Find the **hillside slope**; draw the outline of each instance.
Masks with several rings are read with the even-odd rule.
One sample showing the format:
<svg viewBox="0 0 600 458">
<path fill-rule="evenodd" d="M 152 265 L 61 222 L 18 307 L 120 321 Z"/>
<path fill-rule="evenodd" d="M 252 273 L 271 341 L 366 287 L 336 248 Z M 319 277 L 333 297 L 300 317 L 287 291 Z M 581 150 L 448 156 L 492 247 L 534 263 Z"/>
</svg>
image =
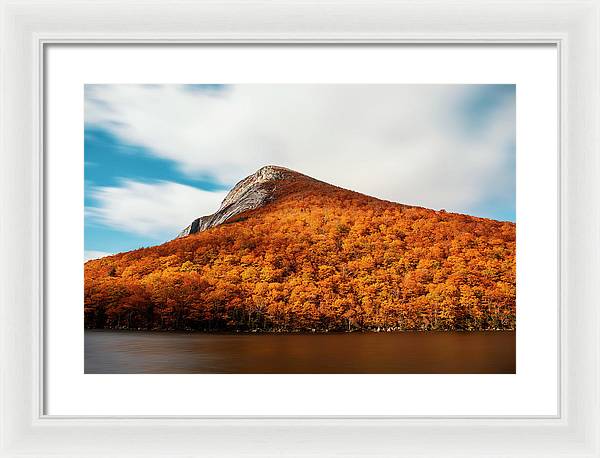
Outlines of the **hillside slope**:
<svg viewBox="0 0 600 458">
<path fill-rule="evenodd" d="M 85 325 L 89 328 L 165 329 L 298 331 L 303 330 L 479 330 L 515 328 L 515 224 L 392 203 L 333 186 L 287 169 L 269 166 L 260 170 L 236 185 L 225 199 L 218 213 L 198 219 L 199 223 L 184 230 L 191 234 L 154 247 L 141 249 L 87 262 L 85 266 Z M 262 181 L 251 178 L 276 172 Z"/>
</svg>

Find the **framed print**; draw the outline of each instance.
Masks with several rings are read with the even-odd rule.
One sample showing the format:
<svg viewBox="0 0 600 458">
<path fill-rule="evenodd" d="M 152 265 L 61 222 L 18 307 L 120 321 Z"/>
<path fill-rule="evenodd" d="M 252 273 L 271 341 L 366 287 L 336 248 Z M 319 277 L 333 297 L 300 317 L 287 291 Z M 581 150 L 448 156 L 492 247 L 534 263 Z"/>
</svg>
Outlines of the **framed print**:
<svg viewBox="0 0 600 458">
<path fill-rule="evenodd" d="M 598 456 L 598 391 L 597 236 L 600 221 L 594 200 L 598 190 L 598 2 L 446 3 L 245 3 L 241 4 L 124 2 L 100 4 L 57 0 L 43 4 L 3 2 L 2 119 L 2 333 L 1 455 L 297 456 L 343 454 L 362 456 Z"/>
</svg>

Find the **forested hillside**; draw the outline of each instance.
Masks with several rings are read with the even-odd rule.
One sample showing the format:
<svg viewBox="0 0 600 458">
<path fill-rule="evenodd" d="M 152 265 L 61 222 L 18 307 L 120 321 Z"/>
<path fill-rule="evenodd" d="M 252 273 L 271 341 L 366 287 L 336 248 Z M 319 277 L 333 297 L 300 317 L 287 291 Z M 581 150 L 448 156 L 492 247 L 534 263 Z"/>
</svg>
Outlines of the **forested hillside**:
<svg viewBox="0 0 600 458">
<path fill-rule="evenodd" d="M 269 188 L 270 196 L 262 207 L 243 212 L 216 226 L 160 245 L 87 262 L 85 266 L 85 326 L 91 328 L 163 329 L 190 329 L 204 331 L 257 331 L 440 330 L 490 330 L 515 328 L 515 224 L 387 202 L 336 187 L 291 171 Z"/>
</svg>

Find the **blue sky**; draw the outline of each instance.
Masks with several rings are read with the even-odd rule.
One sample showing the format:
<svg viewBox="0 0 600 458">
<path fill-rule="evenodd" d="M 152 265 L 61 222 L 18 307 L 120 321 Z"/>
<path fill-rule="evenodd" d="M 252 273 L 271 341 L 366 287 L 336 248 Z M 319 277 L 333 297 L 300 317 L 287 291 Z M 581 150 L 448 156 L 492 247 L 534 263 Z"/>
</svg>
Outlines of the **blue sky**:
<svg viewBox="0 0 600 458">
<path fill-rule="evenodd" d="M 214 212 L 228 189 L 236 182 L 267 163 L 286 166 L 331 183 L 384 199 L 515 222 L 515 85 L 85 85 L 85 241 L 86 259 L 165 242 L 196 217 Z"/>
</svg>

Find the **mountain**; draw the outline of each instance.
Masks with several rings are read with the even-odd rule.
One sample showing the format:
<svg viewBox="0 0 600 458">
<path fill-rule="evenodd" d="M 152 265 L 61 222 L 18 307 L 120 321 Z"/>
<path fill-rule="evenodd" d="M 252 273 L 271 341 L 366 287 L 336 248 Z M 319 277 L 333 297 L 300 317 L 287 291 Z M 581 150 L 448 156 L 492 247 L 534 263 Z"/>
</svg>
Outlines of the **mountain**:
<svg viewBox="0 0 600 458">
<path fill-rule="evenodd" d="M 173 240 L 161 245 L 89 261 L 85 265 L 85 326 L 91 328 L 165 329 L 188 329 L 207 331 L 262 331 L 423 330 L 490 330 L 515 329 L 515 224 L 389 202 L 337 187 L 282 167 L 266 166 L 236 184 L 214 214 L 197 218 Z"/>
<path fill-rule="evenodd" d="M 277 186 L 282 183 L 300 180 L 301 175 L 286 168 L 273 166 L 265 166 L 239 182 L 231 189 L 222 202 L 220 208 L 214 214 L 197 218 L 179 234 L 178 238 L 209 229 L 223 223 L 232 217 L 241 213 L 261 207 L 274 200 L 281 193 Z"/>
</svg>

